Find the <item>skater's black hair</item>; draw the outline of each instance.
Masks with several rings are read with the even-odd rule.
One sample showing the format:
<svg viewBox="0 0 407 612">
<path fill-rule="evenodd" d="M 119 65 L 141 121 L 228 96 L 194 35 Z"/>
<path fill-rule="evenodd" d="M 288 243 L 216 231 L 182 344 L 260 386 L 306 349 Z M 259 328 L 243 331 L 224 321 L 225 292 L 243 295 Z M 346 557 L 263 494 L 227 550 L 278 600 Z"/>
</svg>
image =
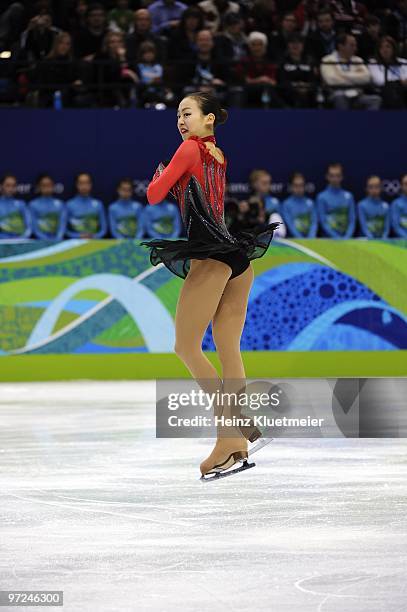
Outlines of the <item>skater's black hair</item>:
<svg viewBox="0 0 407 612">
<path fill-rule="evenodd" d="M 220 103 L 216 95 L 209 92 L 196 91 L 186 95 L 184 98 L 192 98 L 196 101 L 202 112 L 205 115 L 211 113 L 215 114 L 214 129 L 215 130 L 217 126 L 222 124 L 226 122 L 228 117 L 228 111 L 220 106 Z"/>
</svg>

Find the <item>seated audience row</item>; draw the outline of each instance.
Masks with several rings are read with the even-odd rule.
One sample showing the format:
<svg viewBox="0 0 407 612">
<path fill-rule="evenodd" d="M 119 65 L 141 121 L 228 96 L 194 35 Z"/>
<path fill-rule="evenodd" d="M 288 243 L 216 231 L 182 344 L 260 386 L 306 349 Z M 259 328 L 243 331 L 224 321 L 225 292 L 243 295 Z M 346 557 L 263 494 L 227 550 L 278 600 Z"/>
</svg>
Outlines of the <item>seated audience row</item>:
<svg viewBox="0 0 407 612">
<path fill-rule="evenodd" d="M 102 201 L 92 196 L 92 177 L 87 173 L 79 173 L 76 178 L 77 195 L 65 203 L 54 196 L 54 180 L 48 175 L 41 175 L 37 182 L 38 197 L 27 204 L 16 197 L 17 181 L 14 175 L 6 175 L 1 182 L 2 192 L 0 199 L 0 238 L 26 238 L 31 236 L 45 240 L 60 240 L 64 238 L 101 238 L 109 232 L 114 238 L 169 237 L 178 237 L 182 231 L 182 223 L 178 207 L 173 203 L 165 201 L 156 207 L 145 206 L 141 203 L 133 200 L 133 184 L 131 179 L 122 179 L 118 186 L 118 200 L 109 205 L 107 215 Z"/>
<path fill-rule="evenodd" d="M 283 222 L 282 227 L 277 231 L 277 235 L 299 238 L 310 238 L 318 236 L 333 238 L 348 238 L 359 235 L 369 238 L 385 238 L 391 235 L 407 238 L 407 173 L 401 177 L 401 193 L 390 205 L 382 199 L 382 183 L 380 177 L 373 175 L 368 177 L 366 184 L 366 197 L 356 205 L 353 194 L 343 188 L 343 169 L 341 164 L 333 163 L 328 166 L 326 174 L 327 186 L 323 191 L 317 194 L 315 201 L 306 195 L 306 183 L 304 175 L 299 172 L 293 173 L 290 179 L 290 195 L 281 202 L 271 194 L 271 175 L 265 170 L 258 169 L 253 171 L 250 176 L 251 193 L 249 199 L 238 202 L 232 198 L 225 201 L 225 219 L 231 232 L 278 220 Z"/>
<path fill-rule="evenodd" d="M 290 195 L 281 202 L 272 195 L 271 175 L 264 169 L 253 170 L 250 176 L 251 192 L 247 200 L 238 201 L 226 196 L 225 205 L 225 220 L 229 230 L 233 232 L 280 220 L 282 224 L 277 233 L 280 237 L 311 238 L 318 236 L 334 238 L 348 238 L 359 235 L 369 238 L 385 238 L 391 235 L 407 238 L 407 173 L 401 177 L 401 194 L 390 204 L 382 199 L 382 180 L 376 175 L 369 176 L 366 183 L 366 197 L 356 205 L 353 194 L 343 188 L 343 169 L 341 164 L 333 163 L 328 166 L 326 174 L 327 187 L 317 195 L 315 201 L 306 194 L 306 180 L 302 173 L 296 172 L 291 175 L 289 186 Z M 45 240 L 60 240 L 64 238 L 100 238 L 110 234 L 113 238 L 177 237 L 185 233 L 177 204 L 165 200 L 152 206 L 133 200 L 133 183 L 131 179 L 122 179 L 117 188 L 118 199 L 109 205 L 107 212 L 102 201 L 92 196 L 92 178 L 88 173 L 82 172 L 76 176 L 76 196 L 64 203 L 54 195 L 55 187 L 53 179 L 48 175 L 41 175 L 37 182 L 37 197 L 27 204 L 17 197 L 17 181 L 15 176 L 8 174 L 1 180 L 0 213 L 0 238 L 6 239 L 34 237 Z"/>
<path fill-rule="evenodd" d="M 2 63 L 9 102 L 39 106 L 69 106 L 148 107 L 157 105 L 176 106 L 176 100 L 190 89 L 212 88 L 227 106 L 299 107 L 332 106 L 339 108 L 405 108 L 407 103 L 407 69 L 406 0 L 381 3 L 371 2 L 360 11 L 361 2 L 297 1 L 287 3 L 262 0 L 240 3 L 221 0 L 205 0 L 191 5 L 171 0 L 161 0 L 130 3 L 126 0 L 118 0 L 116 8 L 82 0 L 59 3 L 42 0 L 32 3 L 31 11 L 18 1 L 0 15 L 0 52 L 4 52 Z M 56 7 L 60 4 L 67 5 L 64 11 Z M 6 25 L 12 30 L 5 36 Z M 342 8 L 348 18 L 343 19 Z"/>
</svg>

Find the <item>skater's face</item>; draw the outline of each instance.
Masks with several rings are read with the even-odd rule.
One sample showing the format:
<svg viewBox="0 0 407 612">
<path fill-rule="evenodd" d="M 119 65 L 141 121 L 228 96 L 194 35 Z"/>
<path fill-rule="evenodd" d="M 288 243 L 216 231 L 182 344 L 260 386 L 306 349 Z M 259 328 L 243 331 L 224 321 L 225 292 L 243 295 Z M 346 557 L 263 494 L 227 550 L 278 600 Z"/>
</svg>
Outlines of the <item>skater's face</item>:
<svg viewBox="0 0 407 612">
<path fill-rule="evenodd" d="M 81 174 L 78 178 L 78 179 L 76 184 L 79 195 L 86 197 L 90 195 L 92 188 L 92 182 L 90 176 L 87 174 Z"/>
<path fill-rule="evenodd" d="M 407 196 L 407 174 L 405 175 L 404 175 L 401 181 L 401 191 L 403 195 Z"/>
<path fill-rule="evenodd" d="M 12 197 L 16 194 L 17 188 L 17 183 L 14 177 L 7 177 L 2 184 L 2 195 L 6 197 Z"/>
<path fill-rule="evenodd" d="M 371 177 L 367 182 L 366 190 L 369 197 L 375 198 L 379 198 L 381 194 L 381 181 L 379 177 Z"/>
<path fill-rule="evenodd" d="M 53 195 L 54 189 L 54 184 L 51 178 L 49 177 L 46 177 L 42 178 L 38 185 L 38 189 L 41 196 L 46 197 L 50 197 Z"/>
<path fill-rule="evenodd" d="M 177 115 L 177 126 L 183 140 L 187 140 L 190 136 L 194 135 L 202 137 L 206 135 L 213 134 L 213 127 L 215 116 L 212 112 L 204 116 L 198 103 L 194 98 L 186 97 L 181 102 L 178 108 Z"/>
</svg>

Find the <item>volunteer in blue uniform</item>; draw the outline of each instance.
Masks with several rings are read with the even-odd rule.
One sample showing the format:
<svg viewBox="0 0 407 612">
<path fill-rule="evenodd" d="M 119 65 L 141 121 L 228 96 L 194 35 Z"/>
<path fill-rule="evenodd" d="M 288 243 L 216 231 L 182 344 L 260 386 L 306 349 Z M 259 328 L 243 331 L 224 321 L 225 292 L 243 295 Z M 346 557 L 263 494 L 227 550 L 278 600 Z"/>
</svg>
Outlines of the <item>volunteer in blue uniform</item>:
<svg viewBox="0 0 407 612">
<path fill-rule="evenodd" d="M 78 194 L 67 202 L 67 223 L 66 236 L 70 238 L 101 238 L 106 234 L 107 228 L 107 221 L 103 202 L 91 196 L 93 184 L 91 174 L 84 172 L 77 174 L 75 183 Z"/>
<path fill-rule="evenodd" d="M 29 207 L 32 217 L 33 235 L 37 238 L 44 240 L 62 240 L 66 229 L 67 211 L 64 202 L 54 196 L 55 184 L 53 178 L 46 174 L 42 174 L 37 180 L 36 184 L 38 196 L 29 203 Z"/>
<path fill-rule="evenodd" d="M 303 174 L 296 172 L 290 177 L 290 187 L 291 195 L 282 202 L 281 209 L 283 218 L 286 225 L 291 236 L 298 238 L 313 238 L 317 235 L 318 221 L 317 213 L 314 201 L 305 195 L 305 178 Z"/>
<path fill-rule="evenodd" d="M 133 183 L 131 179 L 123 179 L 119 182 L 117 190 L 118 199 L 109 205 L 108 213 L 110 232 L 113 237 L 118 239 L 129 238 L 139 238 L 143 237 L 143 231 L 142 216 L 144 208 L 142 203 L 133 200 Z"/>
<path fill-rule="evenodd" d="M 316 201 L 319 221 L 323 235 L 332 238 L 349 238 L 353 236 L 355 230 L 356 220 L 356 210 L 353 194 L 342 188 L 343 176 L 343 168 L 341 164 L 337 163 L 333 163 L 328 166 L 326 177 L 328 185 L 325 190 L 318 194 Z"/>
<path fill-rule="evenodd" d="M 2 179 L 0 184 L 1 188 L 0 203 L 0 239 L 26 238 L 30 236 L 32 229 L 32 222 L 29 210 L 25 202 L 16 196 L 17 192 L 17 180 L 15 176 L 7 173 Z"/>
<path fill-rule="evenodd" d="M 399 196 L 392 202 L 390 208 L 391 224 L 394 232 L 398 237 L 407 238 L 407 173 L 402 175 L 400 180 L 401 192 Z"/>
<path fill-rule="evenodd" d="M 367 178 L 366 187 L 367 197 L 362 200 L 358 203 L 358 218 L 362 235 L 368 238 L 387 238 L 390 230 L 390 205 L 381 198 L 382 185 L 380 177 L 373 175 Z"/>
</svg>

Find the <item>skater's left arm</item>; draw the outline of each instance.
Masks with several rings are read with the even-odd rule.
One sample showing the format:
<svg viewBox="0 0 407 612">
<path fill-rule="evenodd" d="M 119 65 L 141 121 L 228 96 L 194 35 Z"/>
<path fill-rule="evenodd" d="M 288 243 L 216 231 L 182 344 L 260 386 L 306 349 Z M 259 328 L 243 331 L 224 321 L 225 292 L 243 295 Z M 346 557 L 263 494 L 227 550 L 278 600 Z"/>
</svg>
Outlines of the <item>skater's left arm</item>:
<svg viewBox="0 0 407 612">
<path fill-rule="evenodd" d="M 164 199 L 174 184 L 186 173 L 191 170 L 200 158 L 199 146 L 195 140 L 185 140 L 178 148 L 168 165 L 161 172 L 157 171 L 154 176 L 147 189 L 147 197 L 149 204 L 157 204 Z"/>
</svg>

